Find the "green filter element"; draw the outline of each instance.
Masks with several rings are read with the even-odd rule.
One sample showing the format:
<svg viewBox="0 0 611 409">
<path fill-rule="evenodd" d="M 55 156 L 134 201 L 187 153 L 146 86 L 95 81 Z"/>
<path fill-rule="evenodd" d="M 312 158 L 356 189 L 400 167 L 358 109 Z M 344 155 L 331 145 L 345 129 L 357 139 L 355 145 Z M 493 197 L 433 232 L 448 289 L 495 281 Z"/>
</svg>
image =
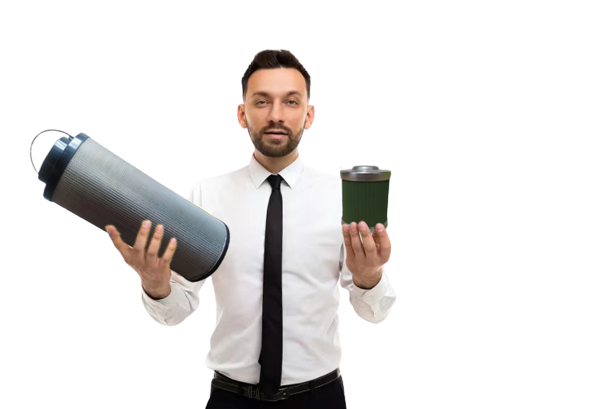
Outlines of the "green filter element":
<svg viewBox="0 0 611 409">
<path fill-rule="evenodd" d="M 370 228 L 379 223 L 386 225 L 387 221 L 387 214 L 389 190 L 389 180 L 376 182 L 358 182 L 342 180 L 343 223 L 347 223 L 365 221 Z"/>
</svg>

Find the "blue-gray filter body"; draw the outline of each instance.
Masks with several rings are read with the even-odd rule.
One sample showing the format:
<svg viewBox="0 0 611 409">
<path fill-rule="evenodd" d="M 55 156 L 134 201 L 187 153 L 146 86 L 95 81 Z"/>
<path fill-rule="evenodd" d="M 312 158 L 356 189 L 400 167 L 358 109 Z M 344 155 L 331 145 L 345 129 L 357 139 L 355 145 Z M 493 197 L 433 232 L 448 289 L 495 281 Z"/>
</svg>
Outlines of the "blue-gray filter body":
<svg viewBox="0 0 611 409">
<path fill-rule="evenodd" d="M 143 220 L 151 220 L 152 224 L 147 244 L 153 235 L 155 226 L 161 223 L 164 227 L 164 233 L 158 255 L 162 256 L 171 238 L 177 238 L 177 247 L 170 265 L 171 269 L 193 283 L 207 278 L 219 267 L 226 253 L 230 239 L 229 230 L 225 223 L 211 215 L 203 209 L 164 186 L 111 152 L 86 135 L 82 133 L 74 137 L 59 139 L 46 157 L 39 172 L 39 179 L 46 184 L 44 197 L 94 225 L 106 232 L 105 226 L 112 225 L 116 227 L 125 243 L 133 247 Z"/>
</svg>

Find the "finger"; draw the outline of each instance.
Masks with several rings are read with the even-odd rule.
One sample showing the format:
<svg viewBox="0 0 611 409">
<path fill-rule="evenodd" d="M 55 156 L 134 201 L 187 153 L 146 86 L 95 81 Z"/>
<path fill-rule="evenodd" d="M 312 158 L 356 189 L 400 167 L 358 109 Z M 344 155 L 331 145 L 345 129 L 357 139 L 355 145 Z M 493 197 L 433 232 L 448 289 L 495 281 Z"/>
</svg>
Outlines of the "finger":
<svg viewBox="0 0 611 409">
<path fill-rule="evenodd" d="M 111 239 L 116 248 L 117 248 L 123 257 L 126 262 L 128 261 L 129 257 L 130 248 L 121 238 L 119 233 L 113 225 L 106 225 L 106 231 L 108 232 Z"/>
<path fill-rule="evenodd" d="M 363 249 L 360 237 L 358 231 L 356 222 L 352 222 L 350 226 L 350 230 L 351 242 L 354 253 L 356 258 L 360 258 L 365 257 L 364 249 Z"/>
<path fill-rule="evenodd" d="M 384 227 L 383 226 L 381 223 L 377 223 L 375 226 L 374 231 L 372 236 L 375 242 L 377 250 L 381 249 L 380 248 L 380 237 L 379 232 L 380 226 Z"/>
<path fill-rule="evenodd" d="M 135 243 L 133 247 L 136 257 L 140 258 L 144 258 L 144 250 L 146 246 L 150 229 L 151 224 L 151 220 L 145 220 L 142 224 L 137 236 Z"/>
<path fill-rule="evenodd" d="M 391 251 L 391 243 L 386 229 L 382 223 L 378 223 L 375 230 L 374 235 L 374 239 L 379 246 L 379 253 L 381 258 L 386 261 L 389 259 Z"/>
<path fill-rule="evenodd" d="M 157 261 L 158 257 L 158 254 L 161 242 L 162 236 L 163 238 L 164 230 L 163 225 L 157 225 L 147 251 L 147 258 Z"/>
<path fill-rule="evenodd" d="M 169 268 L 169 266 L 174 254 L 177 247 L 177 242 L 176 238 L 172 238 L 169 243 L 163 256 L 160 262 L 161 266 L 165 268 L 165 267 Z"/>
<path fill-rule="evenodd" d="M 354 255 L 354 250 L 352 249 L 352 245 L 350 233 L 350 225 L 346 224 L 342 225 L 342 231 L 343 233 L 346 252 L 347 257 L 353 257 Z"/>
<path fill-rule="evenodd" d="M 361 235 L 363 247 L 365 252 L 366 257 L 374 257 L 377 253 L 376 249 L 376 245 L 372 236 L 369 228 L 366 222 L 362 221 L 358 224 Z"/>
</svg>

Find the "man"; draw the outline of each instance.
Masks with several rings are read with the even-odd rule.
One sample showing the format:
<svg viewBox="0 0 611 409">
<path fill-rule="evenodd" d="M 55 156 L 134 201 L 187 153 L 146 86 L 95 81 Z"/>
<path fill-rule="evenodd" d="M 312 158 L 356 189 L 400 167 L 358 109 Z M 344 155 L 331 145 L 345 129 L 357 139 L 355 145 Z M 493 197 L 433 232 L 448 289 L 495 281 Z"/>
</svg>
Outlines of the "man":
<svg viewBox="0 0 611 409">
<path fill-rule="evenodd" d="M 234 172 L 200 181 L 193 187 L 189 200 L 210 212 L 228 225 L 231 233 L 231 242 L 222 264 L 212 276 L 217 306 L 217 322 L 205 364 L 215 372 L 207 408 L 228 407 L 288 408 L 346 408 L 343 380 L 339 371 L 341 353 L 338 328 L 339 282 L 349 291 L 350 301 L 357 313 L 369 322 L 379 322 L 387 316 L 396 297 L 383 266 L 390 258 L 390 240 L 382 224 L 377 224 L 373 236 L 365 221 L 339 227 L 341 216 L 341 179 L 308 167 L 301 160 L 297 148 L 304 131 L 313 124 L 315 106 L 308 105 L 310 94 L 310 77 L 298 60 L 287 50 L 266 50 L 257 54 L 242 78 L 243 104 L 238 105 L 238 119 L 241 126 L 247 129 L 255 148 L 249 165 Z M 136 270 L 142 279 L 142 297 L 145 308 L 156 321 L 169 326 L 180 323 L 197 308 L 199 290 L 206 280 L 192 283 L 169 269 L 170 262 L 178 244 L 172 239 L 161 259 L 157 257 L 164 226 L 157 226 L 147 250 L 145 247 L 151 223 L 145 220 L 133 248 L 122 241 L 116 229 L 108 225 L 110 237 L 128 264 Z"/>
</svg>

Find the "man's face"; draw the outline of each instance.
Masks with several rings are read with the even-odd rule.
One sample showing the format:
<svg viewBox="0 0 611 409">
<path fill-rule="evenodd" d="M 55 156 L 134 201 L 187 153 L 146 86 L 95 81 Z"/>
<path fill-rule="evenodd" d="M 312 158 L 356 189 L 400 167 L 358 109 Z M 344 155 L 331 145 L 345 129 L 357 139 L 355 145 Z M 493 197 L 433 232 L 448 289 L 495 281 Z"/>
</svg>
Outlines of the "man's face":
<svg viewBox="0 0 611 409">
<path fill-rule="evenodd" d="M 305 77 L 297 70 L 292 68 L 279 68 L 277 69 L 261 69 L 252 74 L 248 81 L 247 92 L 244 103 L 238 107 L 238 118 L 243 128 L 247 128 L 252 141 L 256 149 L 266 156 L 271 157 L 281 157 L 290 154 L 298 146 L 305 128 L 310 128 L 314 115 L 314 107 L 308 105 Z"/>
</svg>

